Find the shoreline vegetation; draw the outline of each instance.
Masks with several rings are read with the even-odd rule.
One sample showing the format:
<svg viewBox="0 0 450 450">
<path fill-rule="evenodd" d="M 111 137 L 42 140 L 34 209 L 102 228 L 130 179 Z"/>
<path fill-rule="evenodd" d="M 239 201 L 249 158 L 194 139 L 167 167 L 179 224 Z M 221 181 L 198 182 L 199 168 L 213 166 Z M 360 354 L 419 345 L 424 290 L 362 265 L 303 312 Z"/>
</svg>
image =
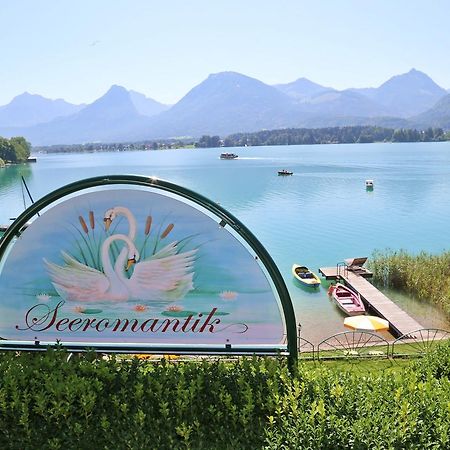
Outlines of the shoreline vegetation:
<svg viewBox="0 0 450 450">
<path fill-rule="evenodd" d="M 389 142 L 441 142 L 450 140 L 450 131 L 444 132 L 443 128 L 428 128 L 424 130 L 410 129 L 397 129 L 372 126 L 345 126 L 347 127 L 309 128 L 294 128 L 274 130 L 267 130 L 249 133 L 237 133 L 225 137 L 204 135 L 199 138 L 182 137 L 170 139 L 150 140 L 135 142 L 109 143 L 94 143 L 40 146 L 33 147 L 33 151 L 37 153 L 60 153 L 130 151 L 160 150 L 186 148 L 246 147 L 251 146 L 305 145 L 324 144 L 336 144 Z"/>
<path fill-rule="evenodd" d="M 300 360 L 297 371 L 289 372 L 285 358 L 241 358 L 237 360 L 169 361 L 163 358 L 153 362 L 132 357 L 110 356 L 103 359 L 91 352 L 72 358 L 63 350 L 49 350 L 43 353 L 23 352 L 0 352 L 0 446 L 7 449 L 128 448 L 169 450 L 174 449 L 240 449 L 244 450 L 313 449 L 442 449 L 450 447 L 450 422 L 449 418 L 450 392 L 450 346 L 447 340 L 421 358 L 396 362 L 390 360 L 328 361 L 321 364 Z"/>
<path fill-rule="evenodd" d="M 7 164 L 15 164 L 19 163 L 26 162 L 30 156 L 31 148 L 31 144 L 27 142 L 25 138 L 21 137 L 13 137 L 9 139 L 4 138 L 0 136 L 0 167 L 3 167 Z"/>
<path fill-rule="evenodd" d="M 414 297 L 420 301 L 434 304 L 441 308 L 445 315 L 450 319 L 450 251 L 445 251 L 444 253 L 436 255 L 423 251 L 416 255 L 413 255 L 404 250 L 395 250 L 388 249 L 383 251 L 375 251 L 369 265 L 374 275 L 373 280 L 375 284 L 396 289 L 404 292 Z"/>
</svg>

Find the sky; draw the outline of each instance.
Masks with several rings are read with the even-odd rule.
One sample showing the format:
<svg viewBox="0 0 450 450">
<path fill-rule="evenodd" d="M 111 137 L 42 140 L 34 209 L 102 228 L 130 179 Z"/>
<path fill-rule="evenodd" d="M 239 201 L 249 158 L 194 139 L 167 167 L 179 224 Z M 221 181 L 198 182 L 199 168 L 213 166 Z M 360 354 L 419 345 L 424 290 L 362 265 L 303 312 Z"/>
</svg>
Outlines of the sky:
<svg viewBox="0 0 450 450">
<path fill-rule="evenodd" d="M 450 33 L 448 29 L 450 1 L 444 0 L 162 0 L 0 0 L 0 105 L 6 104 L 14 97 L 26 91 L 49 98 L 62 98 L 72 103 L 90 103 L 102 95 L 114 84 L 140 92 L 162 103 L 173 104 L 212 73 L 236 71 L 269 84 L 286 83 L 305 77 L 319 84 L 339 89 L 354 87 L 377 87 L 391 77 L 414 68 L 424 72 L 443 88 L 450 89 Z"/>
</svg>

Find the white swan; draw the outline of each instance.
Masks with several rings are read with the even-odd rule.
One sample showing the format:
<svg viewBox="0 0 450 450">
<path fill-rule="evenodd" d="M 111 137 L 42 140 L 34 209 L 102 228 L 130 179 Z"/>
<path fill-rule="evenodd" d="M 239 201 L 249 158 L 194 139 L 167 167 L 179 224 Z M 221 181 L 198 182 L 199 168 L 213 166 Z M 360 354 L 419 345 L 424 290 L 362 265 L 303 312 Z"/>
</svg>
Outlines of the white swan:
<svg viewBox="0 0 450 450">
<path fill-rule="evenodd" d="M 181 299 L 190 291 L 194 289 L 193 282 L 193 267 L 195 259 L 196 249 L 180 253 L 177 253 L 177 242 L 173 242 L 145 260 L 135 263 L 133 272 L 129 280 L 124 273 L 124 266 L 115 266 L 119 276 L 128 289 L 130 294 L 130 299 L 144 301 L 172 301 Z"/>
<path fill-rule="evenodd" d="M 47 261 L 44 257 L 44 262 L 53 284 L 60 297 L 68 301 L 88 302 L 109 301 L 119 302 L 126 301 L 130 298 L 129 290 L 124 283 L 125 278 L 115 271 L 112 265 L 109 253 L 109 248 L 112 242 L 120 240 L 125 241 L 126 245 L 124 248 L 129 259 L 134 260 L 139 259 L 139 254 L 133 243 L 127 236 L 121 234 L 117 234 L 107 238 L 103 243 L 101 250 L 101 256 L 103 267 L 103 272 L 81 263 L 68 254 L 62 251 L 61 253 L 65 262 L 65 266 L 61 266 Z"/>
<path fill-rule="evenodd" d="M 144 301 L 171 301 L 181 299 L 190 291 L 194 289 L 193 282 L 193 266 L 196 250 L 178 253 L 177 241 L 171 243 L 153 255 L 142 261 L 137 263 L 130 278 L 126 276 L 124 269 L 128 253 L 125 247 L 120 251 L 115 263 L 115 271 L 128 288 L 130 293 L 130 299 Z M 117 216 L 122 215 L 127 218 L 129 225 L 129 231 L 128 238 L 134 242 L 137 228 L 135 217 L 127 207 L 117 206 L 107 210 L 104 215 L 105 230 L 108 230 L 112 222 Z"/>
<path fill-rule="evenodd" d="M 125 216 L 128 221 L 129 228 L 128 237 L 134 244 L 134 242 L 136 236 L 137 226 L 136 220 L 134 216 L 128 208 L 120 206 L 116 206 L 107 210 L 104 215 L 104 222 L 106 231 L 108 231 L 112 222 L 116 217 L 120 215 Z M 116 272 L 119 267 L 123 267 L 127 258 L 127 250 L 124 246 L 116 259 L 115 266 Z"/>
</svg>

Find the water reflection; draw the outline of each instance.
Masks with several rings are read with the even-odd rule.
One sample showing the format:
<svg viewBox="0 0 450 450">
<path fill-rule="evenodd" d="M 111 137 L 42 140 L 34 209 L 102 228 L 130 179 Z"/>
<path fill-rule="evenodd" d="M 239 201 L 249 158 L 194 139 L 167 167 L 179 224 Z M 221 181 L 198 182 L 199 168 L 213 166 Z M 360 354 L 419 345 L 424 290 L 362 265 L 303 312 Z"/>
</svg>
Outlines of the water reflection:
<svg viewBox="0 0 450 450">
<path fill-rule="evenodd" d="M 393 289 L 387 289 L 385 288 L 380 290 L 400 307 L 406 311 L 425 328 L 436 328 L 450 330 L 450 318 L 446 317 L 443 311 L 439 307 L 429 303 L 424 302 Z"/>
<path fill-rule="evenodd" d="M 0 222 L 6 222 L 12 217 L 17 217 L 26 207 L 30 205 L 30 200 L 23 184 L 22 180 L 22 176 L 27 184 L 33 178 L 33 170 L 29 163 L 10 165 L 0 169 L 0 203 L 2 206 L 0 216 Z"/>
</svg>

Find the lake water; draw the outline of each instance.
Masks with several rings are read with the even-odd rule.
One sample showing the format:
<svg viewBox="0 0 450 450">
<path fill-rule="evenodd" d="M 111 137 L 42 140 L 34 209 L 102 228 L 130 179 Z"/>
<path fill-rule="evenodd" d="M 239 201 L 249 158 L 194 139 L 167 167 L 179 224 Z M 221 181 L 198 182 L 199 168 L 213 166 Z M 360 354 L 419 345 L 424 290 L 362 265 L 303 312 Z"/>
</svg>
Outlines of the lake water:
<svg viewBox="0 0 450 450">
<path fill-rule="evenodd" d="M 270 253 L 280 269 L 292 297 L 298 321 L 302 326 L 302 336 L 316 342 L 336 332 L 343 331 L 343 315 L 328 298 L 325 285 L 316 292 L 306 291 L 294 283 L 291 273 L 292 263 L 304 264 L 317 271 L 319 267 L 335 265 L 346 258 L 372 255 L 375 249 L 406 249 L 413 252 L 421 251 L 440 252 L 449 248 L 450 199 L 450 142 L 442 143 L 378 144 L 253 147 L 231 149 L 240 156 L 237 160 L 219 160 L 221 149 L 186 149 L 162 151 L 37 155 L 38 163 L 0 168 L 0 223 L 5 223 L 22 212 L 30 203 L 20 181 L 24 177 L 34 200 L 70 182 L 98 175 L 117 174 L 139 174 L 159 177 L 191 189 L 219 203 L 248 226 Z M 425 326 L 450 328 L 449 324 L 437 310 L 394 293 L 395 300 Z M 365 179 L 374 179 L 375 189 L 371 192 L 365 191 Z M 276 172 L 283 168 L 293 171 L 293 176 L 279 177 Z"/>
</svg>

